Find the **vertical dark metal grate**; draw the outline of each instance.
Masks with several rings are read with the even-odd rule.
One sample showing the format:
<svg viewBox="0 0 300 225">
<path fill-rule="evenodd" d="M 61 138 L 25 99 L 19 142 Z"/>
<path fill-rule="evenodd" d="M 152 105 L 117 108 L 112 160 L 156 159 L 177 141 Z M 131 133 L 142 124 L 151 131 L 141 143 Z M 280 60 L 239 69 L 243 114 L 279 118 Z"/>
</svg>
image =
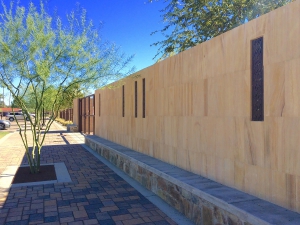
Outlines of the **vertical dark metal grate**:
<svg viewBox="0 0 300 225">
<path fill-rule="evenodd" d="M 80 132 L 82 132 L 82 99 L 79 99 L 78 104 L 79 119 L 78 130 Z"/>
<path fill-rule="evenodd" d="M 252 121 L 264 121 L 264 78 L 263 57 L 263 37 L 262 37 L 252 41 L 252 57 L 251 61 L 252 77 Z"/>
<path fill-rule="evenodd" d="M 137 81 L 135 81 L 135 118 L 139 117 L 138 116 L 137 102 L 139 100 L 136 98 L 138 98 L 137 94 L 138 96 L 137 91 L 138 93 L 137 85 Z"/>
<path fill-rule="evenodd" d="M 86 99 L 88 99 L 88 105 L 87 103 L 88 107 L 87 105 L 88 108 L 86 116 L 89 115 L 91 115 L 91 110 L 90 112 L 91 106 L 90 105 L 91 101 L 90 96 Z M 90 124 L 90 117 L 87 117 L 87 121 L 88 131 L 92 130 L 91 129 Z"/>
<path fill-rule="evenodd" d="M 92 110 L 92 131 L 94 135 L 95 133 L 95 115 L 96 117 L 95 110 L 96 110 L 95 105 L 95 93 L 93 96 L 93 100 L 92 105 L 93 103 Z M 91 130 L 90 131 L 91 133 Z"/>
<path fill-rule="evenodd" d="M 122 87 L 122 116 L 125 117 L 125 92 L 124 94 L 125 90 L 124 85 Z"/>
<path fill-rule="evenodd" d="M 84 104 L 83 108 L 84 106 L 83 111 L 84 112 L 83 115 L 84 116 L 83 119 L 84 123 L 83 121 L 83 131 L 85 134 L 87 129 L 86 128 L 86 114 L 87 114 L 86 110 L 87 106 L 86 102 L 86 98 L 84 98 Z"/>
<path fill-rule="evenodd" d="M 145 114 L 145 109 L 146 105 L 145 100 L 145 79 L 144 77 L 142 81 L 143 95 L 143 100 L 142 104 L 143 110 L 142 109 L 143 113 L 143 117 L 144 119 L 146 115 Z"/>
<path fill-rule="evenodd" d="M 99 118 L 101 115 L 101 95 L 99 93 Z"/>
</svg>

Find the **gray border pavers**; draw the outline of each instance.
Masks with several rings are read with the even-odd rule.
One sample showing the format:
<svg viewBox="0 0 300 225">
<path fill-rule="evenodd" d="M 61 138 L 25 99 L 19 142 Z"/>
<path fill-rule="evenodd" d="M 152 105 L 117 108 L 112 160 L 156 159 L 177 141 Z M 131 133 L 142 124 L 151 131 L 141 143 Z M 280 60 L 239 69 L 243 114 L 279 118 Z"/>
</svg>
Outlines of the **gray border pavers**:
<svg viewBox="0 0 300 225">
<path fill-rule="evenodd" d="M 13 178 L 16 173 L 19 166 L 8 166 L 5 171 L 1 174 L 0 179 L 0 188 L 20 187 L 25 186 L 29 186 L 40 185 L 56 183 L 67 182 L 72 182 L 71 178 L 66 167 L 65 163 L 61 162 L 60 163 L 56 163 L 40 164 L 43 165 L 54 165 L 56 173 L 57 179 L 57 180 L 46 181 L 36 182 L 24 183 L 16 184 L 12 184 Z M 29 165 L 22 165 L 19 167 L 24 167 Z"/>
</svg>

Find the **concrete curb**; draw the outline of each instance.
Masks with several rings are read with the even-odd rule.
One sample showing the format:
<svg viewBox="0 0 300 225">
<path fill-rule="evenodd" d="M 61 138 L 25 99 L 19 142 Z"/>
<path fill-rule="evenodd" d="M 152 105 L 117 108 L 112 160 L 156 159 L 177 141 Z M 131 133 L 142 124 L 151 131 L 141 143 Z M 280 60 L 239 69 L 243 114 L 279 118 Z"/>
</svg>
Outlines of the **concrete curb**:
<svg viewBox="0 0 300 225">
<path fill-rule="evenodd" d="M 40 164 L 43 165 L 54 165 L 56 173 L 57 179 L 58 180 L 45 181 L 37 182 L 33 182 L 16 184 L 12 184 L 12 182 L 19 166 L 7 166 L 7 167 L 0 177 L 0 188 L 7 189 L 17 187 L 29 186 L 42 185 L 55 183 L 72 182 L 72 181 L 66 166 L 65 163 L 61 162 L 60 163 L 56 163 Z M 27 165 L 22 165 L 19 167 L 25 167 L 29 165 Z"/>
</svg>

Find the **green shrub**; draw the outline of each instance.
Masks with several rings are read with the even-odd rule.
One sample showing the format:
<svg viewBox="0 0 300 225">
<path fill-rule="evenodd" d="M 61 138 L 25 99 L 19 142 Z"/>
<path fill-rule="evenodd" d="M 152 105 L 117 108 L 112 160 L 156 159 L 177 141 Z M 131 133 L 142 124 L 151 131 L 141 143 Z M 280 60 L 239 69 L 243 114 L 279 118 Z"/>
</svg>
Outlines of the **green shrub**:
<svg viewBox="0 0 300 225">
<path fill-rule="evenodd" d="M 61 118 L 58 117 L 54 120 L 60 123 L 61 125 L 66 126 L 70 124 L 74 124 L 73 123 L 72 121 L 67 121 Z"/>
</svg>

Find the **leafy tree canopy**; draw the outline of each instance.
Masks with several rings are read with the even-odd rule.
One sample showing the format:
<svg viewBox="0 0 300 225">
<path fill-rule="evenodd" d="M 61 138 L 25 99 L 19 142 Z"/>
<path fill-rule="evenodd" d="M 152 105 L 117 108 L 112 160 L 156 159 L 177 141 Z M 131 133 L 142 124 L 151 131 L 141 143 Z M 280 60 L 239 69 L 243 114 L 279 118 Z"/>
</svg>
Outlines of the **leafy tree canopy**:
<svg viewBox="0 0 300 225">
<path fill-rule="evenodd" d="M 151 33 L 161 32 L 164 35 L 165 39 L 154 43 L 153 46 L 159 46 L 159 50 L 154 58 L 158 56 L 162 59 L 185 50 L 221 34 L 257 17 L 286 4 L 294 0 L 163 0 L 168 4 L 162 11 L 163 15 L 162 16 L 163 20 L 166 24 L 162 30 Z"/>
<path fill-rule="evenodd" d="M 2 3 L 2 14 L 0 14 L 0 84 L 5 86 L 10 91 L 14 104 L 22 108 L 23 114 L 30 126 L 32 134 L 33 149 L 30 153 L 27 137 L 28 125 L 23 128 L 19 125 L 20 133 L 26 150 L 26 154 L 31 168 L 31 172 L 35 173 L 39 171 L 41 149 L 47 132 L 53 122 L 53 118 L 48 121 L 42 133 L 41 128 L 41 116 L 44 108 L 49 109 L 54 116 L 65 105 L 67 100 L 79 95 L 82 90 L 87 91 L 93 88 L 97 88 L 106 83 L 132 73 L 133 69 L 128 67 L 133 56 L 126 57 L 116 45 L 101 40 L 99 30 L 88 20 L 84 9 L 78 9 L 67 16 L 67 24 L 63 24 L 62 20 L 58 17 L 53 17 L 48 14 L 42 1 L 38 8 L 31 2 L 27 8 L 11 2 L 8 7 Z M 29 109 L 34 111 L 36 118 L 29 117 Z"/>
</svg>

